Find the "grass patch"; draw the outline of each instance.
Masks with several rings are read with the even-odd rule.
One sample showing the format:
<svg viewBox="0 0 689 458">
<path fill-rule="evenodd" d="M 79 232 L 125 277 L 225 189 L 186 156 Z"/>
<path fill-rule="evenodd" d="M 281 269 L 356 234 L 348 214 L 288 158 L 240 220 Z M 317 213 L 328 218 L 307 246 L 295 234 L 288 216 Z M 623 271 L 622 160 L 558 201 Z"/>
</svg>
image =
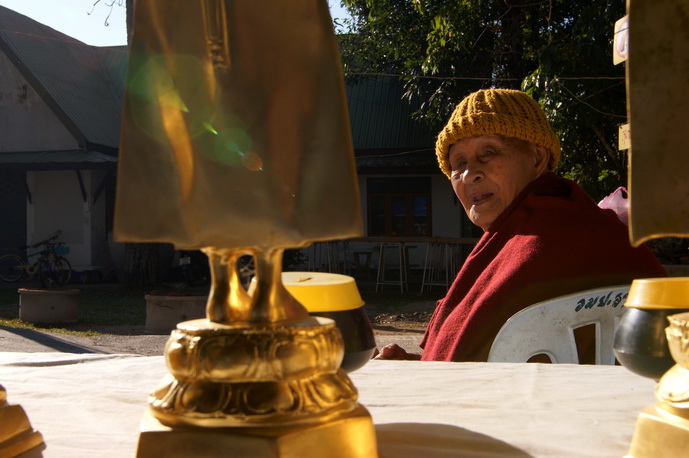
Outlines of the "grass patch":
<svg viewBox="0 0 689 458">
<path fill-rule="evenodd" d="M 70 335 L 83 336 L 94 336 L 109 335 L 109 334 L 91 330 L 83 331 L 77 331 L 59 327 L 55 327 L 50 324 L 41 325 L 24 322 L 18 319 L 9 320 L 7 319 L 0 319 L 0 328 L 4 327 L 35 330 L 45 332 L 52 332 Z"/>
</svg>

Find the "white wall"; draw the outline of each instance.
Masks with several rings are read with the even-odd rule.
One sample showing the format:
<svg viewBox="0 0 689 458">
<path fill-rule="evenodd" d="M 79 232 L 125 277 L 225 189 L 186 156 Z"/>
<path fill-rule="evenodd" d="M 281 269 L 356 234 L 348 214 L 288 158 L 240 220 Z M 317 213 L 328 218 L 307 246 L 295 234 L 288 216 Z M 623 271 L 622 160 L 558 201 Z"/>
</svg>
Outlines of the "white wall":
<svg viewBox="0 0 689 458">
<path fill-rule="evenodd" d="M 104 175 L 101 171 L 81 171 L 87 198 L 84 203 L 76 171 L 72 170 L 63 171 L 39 171 L 27 173 L 27 180 L 33 201 L 27 204 L 27 242 L 31 244 L 43 240 L 59 228 L 63 233 L 57 240 L 66 243 L 71 248 L 67 258 L 75 271 L 91 270 L 95 267 L 102 267 L 107 260 L 107 244 L 105 230 L 105 199 L 102 194 L 97 202 L 93 204 L 93 195 Z"/>
</svg>

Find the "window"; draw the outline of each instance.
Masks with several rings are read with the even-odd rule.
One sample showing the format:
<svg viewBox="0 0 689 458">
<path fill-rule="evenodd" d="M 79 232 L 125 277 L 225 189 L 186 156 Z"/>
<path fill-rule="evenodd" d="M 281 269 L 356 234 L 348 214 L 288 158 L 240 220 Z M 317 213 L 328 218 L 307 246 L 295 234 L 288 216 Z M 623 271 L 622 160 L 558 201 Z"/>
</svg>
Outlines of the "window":
<svg viewBox="0 0 689 458">
<path fill-rule="evenodd" d="M 432 236 L 431 219 L 431 177 L 396 177 L 394 178 L 368 178 L 367 183 L 368 236 Z"/>
</svg>

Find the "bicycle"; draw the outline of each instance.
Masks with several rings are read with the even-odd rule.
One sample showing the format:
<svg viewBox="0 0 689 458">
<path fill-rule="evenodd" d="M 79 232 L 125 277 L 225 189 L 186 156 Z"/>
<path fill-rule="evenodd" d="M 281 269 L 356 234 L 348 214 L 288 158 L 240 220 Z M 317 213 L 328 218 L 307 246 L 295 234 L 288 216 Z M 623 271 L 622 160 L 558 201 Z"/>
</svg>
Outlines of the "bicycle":
<svg viewBox="0 0 689 458">
<path fill-rule="evenodd" d="M 71 263 L 63 256 L 69 253 L 69 247 L 62 242 L 54 242 L 62 234 L 62 230 L 57 230 L 46 239 L 37 243 L 18 248 L 22 250 L 31 248 L 40 250 L 30 255 L 22 256 L 15 254 L 6 254 L 0 257 L 0 279 L 6 282 L 16 282 L 25 277 L 33 278 L 37 275 L 43 287 L 50 288 L 56 284 L 65 285 L 70 281 L 72 273 Z M 37 257 L 34 263 L 30 262 L 33 257 Z"/>
</svg>

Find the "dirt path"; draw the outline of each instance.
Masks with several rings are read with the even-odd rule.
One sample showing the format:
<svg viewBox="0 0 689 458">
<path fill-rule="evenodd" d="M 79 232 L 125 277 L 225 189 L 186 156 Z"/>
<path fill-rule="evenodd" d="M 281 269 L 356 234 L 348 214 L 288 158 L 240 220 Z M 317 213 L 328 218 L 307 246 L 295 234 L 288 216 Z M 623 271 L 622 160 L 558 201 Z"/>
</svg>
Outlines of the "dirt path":
<svg viewBox="0 0 689 458">
<path fill-rule="evenodd" d="M 161 355 L 170 334 L 145 334 L 145 326 L 97 326 L 80 323 L 68 326 L 70 331 L 81 331 L 79 335 L 0 326 L 0 351 L 19 352 L 46 352 L 57 351 L 71 353 L 96 353 L 117 354 L 122 353 L 149 356 Z M 393 313 L 385 312 L 373 306 L 366 309 L 373 327 L 378 347 L 393 342 L 397 343 L 409 351 L 418 352 L 418 344 L 421 339 L 434 305 L 428 302 L 416 302 L 400 307 Z M 86 331 L 94 331 L 99 335 L 86 335 Z"/>
</svg>

